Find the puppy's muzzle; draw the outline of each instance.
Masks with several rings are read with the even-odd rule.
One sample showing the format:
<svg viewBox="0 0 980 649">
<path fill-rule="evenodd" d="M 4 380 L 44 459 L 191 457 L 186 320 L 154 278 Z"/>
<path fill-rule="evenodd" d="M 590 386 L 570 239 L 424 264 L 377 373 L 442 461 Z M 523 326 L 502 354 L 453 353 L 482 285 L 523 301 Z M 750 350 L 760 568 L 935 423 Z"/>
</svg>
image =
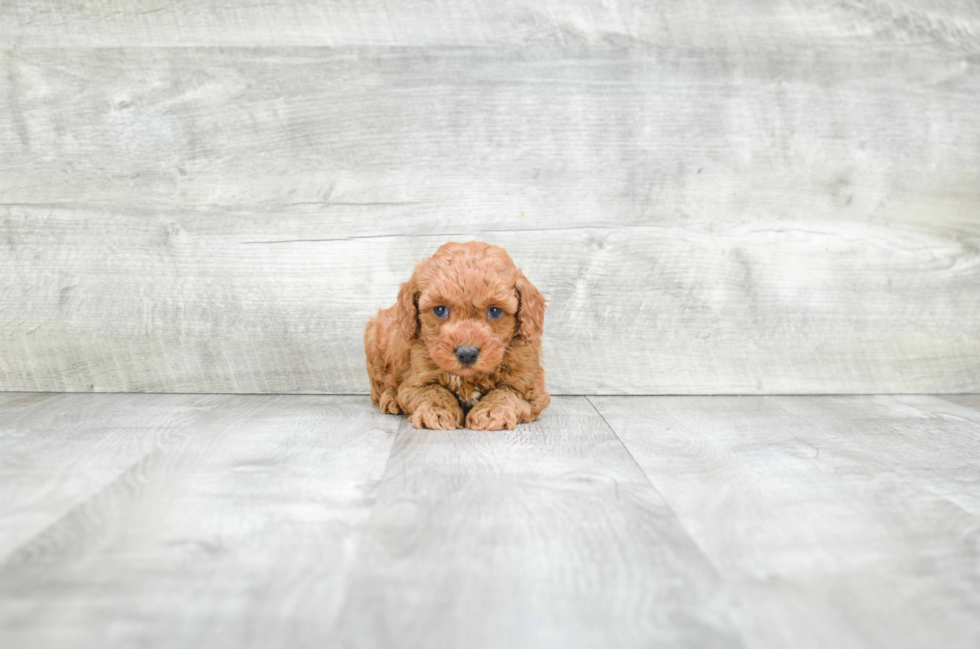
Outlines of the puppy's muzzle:
<svg viewBox="0 0 980 649">
<path fill-rule="evenodd" d="M 455 350 L 455 355 L 460 364 L 464 366 L 472 365 L 477 359 L 480 351 L 478 347 L 472 346 L 458 346 Z"/>
</svg>

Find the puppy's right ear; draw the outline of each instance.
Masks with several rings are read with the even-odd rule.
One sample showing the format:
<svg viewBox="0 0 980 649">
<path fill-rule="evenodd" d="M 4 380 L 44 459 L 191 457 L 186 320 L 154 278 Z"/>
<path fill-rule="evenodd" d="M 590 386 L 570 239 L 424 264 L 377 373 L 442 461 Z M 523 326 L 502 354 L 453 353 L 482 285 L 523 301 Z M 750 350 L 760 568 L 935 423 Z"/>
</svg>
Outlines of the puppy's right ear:
<svg viewBox="0 0 980 649">
<path fill-rule="evenodd" d="M 399 329 L 406 340 L 411 340 L 418 336 L 420 325 L 418 317 L 418 302 L 419 294 L 414 275 L 410 280 L 401 284 L 398 294 L 397 303 L 397 319 Z"/>
<path fill-rule="evenodd" d="M 526 278 L 522 271 L 518 270 L 518 275 L 515 288 L 518 295 L 518 310 L 517 315 L 518 333 L 523 340 L 530 343 L 538 340 L 542 336 L 545 314 L 546 300 L 539 290 Z"/>
</svg>

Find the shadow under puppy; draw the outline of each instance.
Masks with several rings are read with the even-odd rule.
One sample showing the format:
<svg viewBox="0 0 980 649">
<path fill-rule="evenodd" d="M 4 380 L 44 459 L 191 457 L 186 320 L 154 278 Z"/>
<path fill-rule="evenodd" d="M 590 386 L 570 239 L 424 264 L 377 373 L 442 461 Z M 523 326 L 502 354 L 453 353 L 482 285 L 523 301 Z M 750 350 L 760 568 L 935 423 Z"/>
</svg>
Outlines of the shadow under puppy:
<svg viewBox="0 0 980 649">
<path fill-rule="evenodd" d="M 463 427 L 480 430 L 514 429 L 517 423 L 531 422 L 550 404 L 541 363 L 541 340 L 546 302 L 537 288 L 530 283 L 503 248 L 479 242 L 443 244 L 433 256 L 418 263 L 410 280 L 401 285 L 395 306 L 380 311 L 366 326 L 365 345 L 372 400 L 384 414 L 407 413 L 415 428 L 452 429 Z"/>
</svg>

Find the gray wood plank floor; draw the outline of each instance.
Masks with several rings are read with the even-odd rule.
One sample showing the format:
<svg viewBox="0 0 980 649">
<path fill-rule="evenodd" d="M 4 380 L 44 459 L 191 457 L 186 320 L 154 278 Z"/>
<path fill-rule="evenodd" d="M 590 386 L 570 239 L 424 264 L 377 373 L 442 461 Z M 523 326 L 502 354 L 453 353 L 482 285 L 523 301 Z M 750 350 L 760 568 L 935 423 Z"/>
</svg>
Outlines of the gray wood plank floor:
<svg viewBox="0 0 980 649">
<path fill-rule="evenodd" d="M 980 396 L 714 397 L 558 397 L 539 421 L 510 433 L 416 431 L 399 417 L 381 416 L 363 396 L 56 395 L 0 393 L 0 647 L 459 647 L 976 647 L 980 637 Z"/>
</svg>

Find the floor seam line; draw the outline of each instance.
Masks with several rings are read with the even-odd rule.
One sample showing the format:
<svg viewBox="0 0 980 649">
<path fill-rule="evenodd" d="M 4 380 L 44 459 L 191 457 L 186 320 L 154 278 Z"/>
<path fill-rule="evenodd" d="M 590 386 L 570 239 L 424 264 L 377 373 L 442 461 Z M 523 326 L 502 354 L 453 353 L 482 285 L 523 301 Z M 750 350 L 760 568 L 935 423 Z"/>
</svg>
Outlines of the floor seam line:
<svg viewBox="0 0 980 649">
<path fill-rule="evenodd" d="M 627 454 L 630 460 L 643 476 L 645 481 L 654 491 L 661 500 L 671 516 L 677 523 L 691 541 L 698 551 L 709 563 L 719 579 L 722 580 L 722 576 L 716 565 L 708 556 L 697 542 L 692 534 L 683 523 L 672 506 L 664 495 L 660 490 L 652 481 L 650 477 L 636 459 L 616 430 L 608 421 L 588 396 L 584 397 L 589 403 L 592 408 L 601 419 Z"/>
<path fill-rule="evenodd" d="M 395 431 L 378 485 L 378 492 L 377 496 L 372 504 L 370 513 L 365 522 L 357 539 L 352 559 L 350 564 L 350 568 L 344 576 L 344 591 L 343 596 L 336 609 L 336 614 L 330 624 L 329 630 L 325 633 L 324 638 L 328 645 L 342 617 L 349 598 L 353 582 L 352 578 L 360 564 L 362 552 L 367 532 L 377 516 L 381 487 L 389 473 L 399 437 L 407 424 L 409 420 L 398 417 L 403 420 L 399 422 L 398 429 Z"/>
<path fill-rule="evenodd" d="M 215 406 L 213 406 L 186 425 L 170 433 L 161 443 L 140 456 L 137 460 L 123 469 L 106 482 L 79 501 L 73 504 L 58 517 L 50 521 L 36 532 L 14 547 L 0 558 L 0 571 L 10 564 L 10 560 L 32 543 L 59 525 L 79 509 L 83 507 L 132 472 L 134 468 L 139 466 L 152 456 L 157 454 L 177 436 L 199 423 L 211 413 Z M 215 397 L 223 396 L 227 397 L 235 395 L 216 395 Z"/>
<path fill-rule="evenodd" d="M 727 597 L 732 601 L 733 607 L 728 611 L 732 616 L 729 621 L 731 630 L 736 633 L 742 644 L 743 649 L 750 647 L 749 641 L 744 632 L 740 618 L 744 602 L 737 589 L 701 545 L 680 518 L 668 500 L 636 459 L 617 431 L 608 421 L 589 396 L 585 396 L 591 407 L 602 420 L 647 482 L 660 499 L 673 519 L 697 552 L 710 568 Z"/>
</svg>

